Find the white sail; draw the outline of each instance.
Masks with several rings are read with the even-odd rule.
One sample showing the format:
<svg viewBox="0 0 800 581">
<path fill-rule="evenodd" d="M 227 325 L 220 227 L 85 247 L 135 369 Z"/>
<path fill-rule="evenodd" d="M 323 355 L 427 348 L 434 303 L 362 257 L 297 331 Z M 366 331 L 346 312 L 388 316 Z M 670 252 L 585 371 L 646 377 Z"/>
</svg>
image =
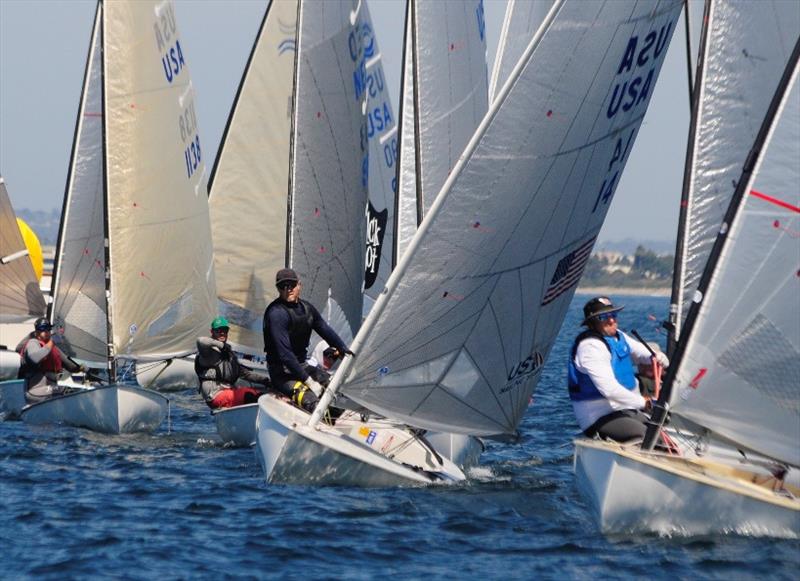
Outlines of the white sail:
<svg viewBox="0 0 800 581">
<path fill-rule="evenodd" d="M 512 433 L 523 417 L 546 357 L 553 344 L 643 118 L 682 5 L 680 0 L 656 2 L 559 2 L 532 41 L 446 183 L 353 344 L 357 357 L 346 361 L 337 374 L 346 395 L 376 411 L 419 427 L 477 434 Z"/>
<path fill-rule="evenodd" d="M 509 0 L 507 6 L 489 86 L 489 101 L 493 102 L 503 84 L 509 77 L 511 72 L 555 2 L 555 0 Z"/>
<path fill-rule="evenodd" d="M 401 237 L 398 258 L 402 255 L 411 237 L 462 154 L 466 145 L 488 109 L 488 86 L 486 60 L 485 27 L 482 2 L 478 0 L 463 2 L 459 0 L 434 1 L 426 0 L 410 0 L 406 36 L 402 132 L 399 182 L 400 209 L 398 213 L 398 231 Z M 405 107 L 409 100 L 413 103 L 411 107 Z"/>
<path fill-rule="evenodd" d="M 44 314 L 46 305 L 22 236 L 18 226 L 15 214 L 10 202 L 4 180 L 0 176 L 0 323 L 18 323 Z"/>
<path fill-rule="evenodd" d="M 749 151 L 795 42 L 800 34 L 800 8 L 797 3 L 772 0 L 761 2 L 735 2 L 723 0 L 711 0 L 696 92 L 695 116 L 687 160 L 687 168 L 681 212 L 682 230 L 679 234 L 673 296 L 672 319 L 676 327 L 675 336 L 679 338 L 680 330 Z"/>
<path fill-rule="evenodd" d="M 103 4 L 98 3 L 91 43 L 88 55 L 82 94 L 76 122 L 76 131 L 67 183 L 54 269 L 52 297 L 52 321 L 56 331 L 54 337 L 64 352 L 96 367 L 105 367 L 108 359 L 108 312 L 106 294 L 106 250 L 103 148 L 102 57 L 102 20 Z"/>
<path fill-rule="evenodd" d="M 296 34 L 297 1 L 271 2 L 258 34 L 220 146 L 220 152 L 211 177 L 209 199 L 214 247 L 219 313 L 230 322 L 230 340 L 245 352 L 263 354 L 262 316 L 268 302 L 267 298 L 275 293 L 275 272 L 284 266 L 286 258 L 286 228 L 290 133 Z"/>
<path fill-rule="evenodd" d="M 747 182 L 737 193 L 709 263 L 709 271 L 701 282 L 701 293 L 686 322 L 683 355 L 679 358 L 673 390 L 673 408 L 675 412 L 743 446 L 796 466 L 800 466 L 800 303 L 798 292 L 800 243 L 800 90 L 798 84 L 798 42 L 787 71 L 791 73 L 791 79 L 780 98 L 780 104 L 769 125 L 769 130 L 751 175 L 743 174 Z"/>
<path fill-rule="evenodd" d="M 104 3 L 103 57 L 107 216 L 113 356 L 141 359 L 159 359 L 194 351 L 196 337 L 207 332 L 208 325 L 215 313 L 215 286 L 205 170 L 206 154 L 199 137 L 187 57 L 176 26 L 174 8 L 170 1 L 136 1 Z"/>
<path fill-rule="evenodd" d="M 362 41 L 361 1 L 314 2 L 302 0 L 299 10 L 289 199 L 288 265 L 297 271 L 303 282 L 303 297 L 315 305 L 324 305 L 330 297 L 346 315 L 351 336 L 360 327 L 362 313 L 365 255 L 365 212 L 368 196 L 368 151 L 366 117 L 367 105 L 366 66 Z"/>
<path fill-rule="evenodd" d="M 368 110 L 367 117 L 367 133 L 369 148 L 369 204 L 367 214 L 367 234 L 365 272 L 365 308 L 370 306 L 384 287 L 392 269 L 394 238 L 397 142 L 397 129 L 382 61 L 382 56 L 366 2 L 362 6 L 362 40 L 366 62 L 366 77 Z"/>
<path fill-rule="evenodd" d="M 411 0 L 406 5 L 406 24 L 405 28 L 401 92 L 400 97 L 402 101 L 400 106 L 401 120 L 399 131 L 397 162 L 397 193 L 395 227 L 396 232 L 393 265 L 397 264 L 414 235 L 419 224 L 418 197 L 416 145 L 417 141 L 415 103 L 414 49 L 412 21 L 410 14 L 411 8 Z"/>
</svg>

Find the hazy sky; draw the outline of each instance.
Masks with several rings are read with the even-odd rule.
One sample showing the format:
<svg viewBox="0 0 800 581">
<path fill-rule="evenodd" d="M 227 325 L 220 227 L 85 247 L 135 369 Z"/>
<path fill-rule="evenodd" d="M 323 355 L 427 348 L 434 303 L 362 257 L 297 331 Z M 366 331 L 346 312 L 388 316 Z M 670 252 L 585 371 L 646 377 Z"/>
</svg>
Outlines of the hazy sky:
<svg viewBox="0 0 800 581">
<path fill-rule="evenodd" d="M 14 207 L 46 210 L 62 206 L 76 117 L 96 3 L 91 0 L 0 0 L 0 167 Z M 677 220 L 688 124 L 688 112 L 683 25 L 681 21 L 672 41 L 654 96 L 600 236 L 600 241 L 624 238 L 674 240 Z M 266 6 L 267 0 L 175 0 L 177 20 L 185 55 L 195 87 L 200 133 L 209 150 L 216 152 L 235 92 Z M 397 114 L 405 0 L 368 0 L 382 56 L 384 69 Z M 507 0 L 484 0 L 487 26 L 488 62 L 492 65 Z"/>
</svg>

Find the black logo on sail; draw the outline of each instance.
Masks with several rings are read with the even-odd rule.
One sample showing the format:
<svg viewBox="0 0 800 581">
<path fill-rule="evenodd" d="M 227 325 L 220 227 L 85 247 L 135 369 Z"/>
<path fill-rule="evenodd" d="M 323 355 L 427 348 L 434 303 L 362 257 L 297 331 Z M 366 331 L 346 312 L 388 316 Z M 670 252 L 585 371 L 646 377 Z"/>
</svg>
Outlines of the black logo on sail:
<svg viewBox="0 0 800 581">
<path fill-rule="evenodd" d="M 543 364 L 543 355 L 535 350 L 529 357 L 513 366 L 509 372 L 507 378 L 508 380 L 506 384 L 500 391 L 500 393 L 505 393 L 517 387 L 531 377 L 537 374 L 541 371 Z"/>
<path fill-rule="evenodd" d="M 366 212 L 367 227 L 366 246 L 365 289 L 371 288 L 375 281 L 380 267 L 381 252 L 388 214 L 388 208 L 377 213 L 370 200 Z"/>
</svg>

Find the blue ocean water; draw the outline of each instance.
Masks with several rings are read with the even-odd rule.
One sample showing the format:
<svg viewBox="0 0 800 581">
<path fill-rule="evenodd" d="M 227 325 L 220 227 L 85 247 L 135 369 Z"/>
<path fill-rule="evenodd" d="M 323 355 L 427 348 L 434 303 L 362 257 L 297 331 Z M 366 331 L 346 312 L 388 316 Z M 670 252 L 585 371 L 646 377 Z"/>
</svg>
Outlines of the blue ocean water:
<svg viewBox="0 0 800 581">
<path fill-rule="evenodd" d="M 2 551 L 0 578 L 119 578 L 124 579 L 195 578 L 366 579 L 389 575 L 412 579 L 491 579 L 664 577 L 795 579 L 800 565 L 800 541 L 726 536 L 693 537 L 601 536 L 572 475 L 572 439 L 578 432 L 564 388 L 565 361 L 588 297 L 577 295 L 544 371 L 533 404 L 521 426 L 522 440 L 514 445 L 489 442 L 482 465 L 463 486 L 375 489 L 267 486 L 252 450 L 222 448 L 207 409 L 194 391 L 172 394 L 171 425 L 152 435 L 110 437 L 72 428 L 36 428 L 17 422 L 0 422 L 0 544 Z M 614 297 L 626 305 L 619 323 L 624 330 L 637 329 L 646 339 L 665 339 L 656 322 L 666 315 L 667 298 Z"/>
</svg>

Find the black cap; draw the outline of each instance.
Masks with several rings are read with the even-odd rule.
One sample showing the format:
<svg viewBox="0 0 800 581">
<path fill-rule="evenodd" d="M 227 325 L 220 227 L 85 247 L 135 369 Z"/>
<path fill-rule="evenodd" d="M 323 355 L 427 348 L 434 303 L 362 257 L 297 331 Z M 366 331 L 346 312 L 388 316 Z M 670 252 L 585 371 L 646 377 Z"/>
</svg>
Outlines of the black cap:
<svg viewBox="0 0 800 581">
<path fill-rule="evenodd" d="M 280 285 L 281 283 L 290 281 L 293 282 L 298 282 L 299 278 L 297 274 L 293 269 L 285 268 L 278 271 L 276 275 L 276 285 Z"/>
<path fill-rule="evenodd" d="M 582 325 L 588 325 L 588 320 L 601 314 L 621 311 L 625 307 L 621 306 L 617 307 L 612 302 L 610 298 L 603 296 L 596 297 L 588 301 L 583 308 L 584 318 Z"/>
<path fill-rule="evenodd" d="M 43 317 L 39 317 L 41 318 L 36 319 L 34 323 L 34 329 L 37 331 L 48 331 L 52 329 L 52 325 L 48 319 Z"/>
</svg>

